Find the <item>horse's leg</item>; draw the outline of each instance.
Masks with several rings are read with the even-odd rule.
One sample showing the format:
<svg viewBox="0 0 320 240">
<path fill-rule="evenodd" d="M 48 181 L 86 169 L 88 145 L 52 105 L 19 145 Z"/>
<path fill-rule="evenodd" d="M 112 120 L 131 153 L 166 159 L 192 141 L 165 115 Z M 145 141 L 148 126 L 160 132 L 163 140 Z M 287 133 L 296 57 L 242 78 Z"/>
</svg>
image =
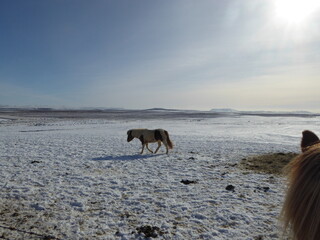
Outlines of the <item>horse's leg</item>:
<svg viewBox="0 0 320 240">
<path fill-rule="evenodd" d="M 166 143 L 164 144 L 166 148 L 166 154 L 168 154 L 168 144 Z"/>
<path fill-rule="evenodd" d="M 152 153 L 153 153 L 153 151 L 149 149 L 148 144 L 147 142 L 146 145 L 146 146 L 148 150 Z"/>
<path fill-rule="evenodd" d="M 142 149 L 140 153 L 141 154 L 142 154 L 144 150 L 145 144 L 142 144 Z"/>
<path fill-rule="evenodd" d="M 156 154 L 157 152 L 161 146 L 161 141 L 158 141 L 158 146 L 155 152 Z"/>
</svg>

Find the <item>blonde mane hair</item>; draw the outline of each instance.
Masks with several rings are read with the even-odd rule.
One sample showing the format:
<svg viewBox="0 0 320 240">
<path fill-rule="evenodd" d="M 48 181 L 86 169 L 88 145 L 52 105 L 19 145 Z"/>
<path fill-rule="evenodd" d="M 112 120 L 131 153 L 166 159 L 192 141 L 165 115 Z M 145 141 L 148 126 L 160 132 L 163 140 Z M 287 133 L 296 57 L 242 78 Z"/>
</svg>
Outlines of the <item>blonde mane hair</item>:
<svg viewBox="0 0 320 240">
<path fill-rule="evenodd" d="M 284 230 L 290 234 L 294 240 L 320 240 L 320 146 L 319 139 L 312 131 L 304 131 L 301 143 L 301 147 L 302 153 L 291 161 L 291 163 L 287 166 L 288 178 L 288 189 L 282 211 L 282 218 L 284 225 Z"/>
</svg>

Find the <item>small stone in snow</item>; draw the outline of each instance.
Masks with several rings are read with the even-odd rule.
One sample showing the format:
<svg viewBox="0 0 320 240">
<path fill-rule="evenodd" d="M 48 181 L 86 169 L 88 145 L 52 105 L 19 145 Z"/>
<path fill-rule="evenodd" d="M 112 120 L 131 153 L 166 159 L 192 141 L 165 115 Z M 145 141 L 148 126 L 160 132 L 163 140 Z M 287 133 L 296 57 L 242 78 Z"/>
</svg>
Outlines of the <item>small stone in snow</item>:
<svg viewBox="0 0 320 240">
<path fill-rule="evenodd" d="M 30 162 L 32 163 L 30 164 L 41 163 L 41 161 L 40 161 L 35 160 Z"/>
<path fill-rule="evenodd" d="M 229 184 L 226 188 L 226 190 L 230 191 L 234 191 L 235 187 L 236 186 L 230 185 Z"/>
<path fill-rule="evenodd" d="M 181 183 L 188 185 L 189 184 L 193 184 L 197 183 L 197 181 L 183 180 L 181 180 Z"/>
<path fill-rule="evenodd" d="M 139 234 L 143 233 L 144 234 L 146 238 L 157 238 L 159 234 L 161 237 L 164 233 L 165 232 L 161 231 L 159 227 L 146 225 L 144 226 L 143 226 L 136 228 L 136 229 L 138 233 Z"/>
<path fill-rule="evenodd" d="M 257 236 L 253 239 L 256 240 L 263 240 L 263 236 L 261 235 Z"/>
<path fill-rule="evenodd" d="M 268 187 L 257 187 L 257 189 L 261 191 L 267 192 L 271 189 Z"/>
<path fill-rule="evenodd" d="M 270 188 L 268 187 L 263 187 L 264 192 L 266 192 L 270 190 Z"/>
</svg>

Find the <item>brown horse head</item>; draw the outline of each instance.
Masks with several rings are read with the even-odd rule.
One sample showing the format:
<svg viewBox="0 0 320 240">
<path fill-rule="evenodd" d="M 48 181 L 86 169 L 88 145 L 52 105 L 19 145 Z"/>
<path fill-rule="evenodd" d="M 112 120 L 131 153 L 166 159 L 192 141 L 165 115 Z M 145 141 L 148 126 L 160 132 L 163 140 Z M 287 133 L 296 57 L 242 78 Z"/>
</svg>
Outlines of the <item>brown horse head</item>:
<svg viewBox="0 0 320 240">
<path fill-rule="evenodd" d="M 316 240 L 320 239 L 320 161 L 320 141 L 316 134 L 307 130 L 302 133 L 301 147 L 302 153 L 291 161 L 288 166 L 288 189 L 282 211 L 282 215 L 284 224 L 284 229 L 290 233 L 295 240 Z"/>
<path fill-rule="evenodd" d="M 319 143 L 319 139 L 318 136 L 311 131 L 307 130 L 306 130 L 302 132 L 301 148 L 302 152 L 305 152 L 310 147 L 315 144 Z"/>
<path fill-rule="evenodd" d="M 132 130 L 128 130 L 130 131 L 127 131 L 127 142 L 129 142 L 133 140 L 134 138 L 132 135 Z"/>
</svg>

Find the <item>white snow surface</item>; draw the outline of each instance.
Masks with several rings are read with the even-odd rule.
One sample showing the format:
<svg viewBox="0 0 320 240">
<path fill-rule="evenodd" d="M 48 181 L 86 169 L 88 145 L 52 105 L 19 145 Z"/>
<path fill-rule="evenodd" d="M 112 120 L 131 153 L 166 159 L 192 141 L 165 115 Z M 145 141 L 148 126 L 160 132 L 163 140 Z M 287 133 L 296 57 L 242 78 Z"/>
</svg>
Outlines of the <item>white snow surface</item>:
<svg viewBox="0 0 320 240">
<path fill-rule="evenodd" d="M 157 227 L 156 234 L 158 239 L 281 239 L 281 231 L 278 220 L 285 192 L 285 182 L 283 177 L 261 174 L 240 170 L 237 165 L 240 160 L 251 155 L 275 152 L 298 152 L 301 133 L 305 128 L 319 132 L 319 117 L 275 117 L 242 116 L 236 117 L 177 119 L 150 119 L 146 120 L 122 119 L 62 119 L 30 118 L 22 121 L 16 120 L 0 121 L 0 238 L 9 239 L 146 239 L 145 235 L 139 231 L 139 227 L 146 226 Z M 129 143 L 126 140 L 126 131 L 132 128 L 162 128 L 167 130 L 175 146 L 166 156 L 165 147 L 161 147 L 158 154 L 150 154 L 145 150 L 144 154 L 139 154 L 141 143 L 136 139 Z M 228 185 L 234 185 L 234 191 L 225 190 Z M 182 180 L 196 181 L 195 183 L 183 184 Z M 157 144 L 151 145 L 154 150 Z"/>
</svg>

